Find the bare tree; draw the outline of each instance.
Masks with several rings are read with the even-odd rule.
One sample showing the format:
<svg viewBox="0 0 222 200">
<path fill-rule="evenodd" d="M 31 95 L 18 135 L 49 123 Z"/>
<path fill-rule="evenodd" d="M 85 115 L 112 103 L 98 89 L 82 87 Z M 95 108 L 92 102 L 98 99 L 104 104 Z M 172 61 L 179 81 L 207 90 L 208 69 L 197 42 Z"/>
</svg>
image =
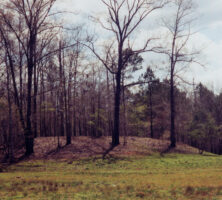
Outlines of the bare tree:
<svg viewBox="0 0 222 200">
<path fill-rule="evenodd" d="M 176 145 L 175 120 L 175 86 L 176 78 L 182 78 L 179 76 L 179 72 L 183 71 L 187 68 L 193 63 L 197 63 L 197 57 L 200 53 L 200 51 L 192 50 L 189 46 L 189 41 L 194 33 L 192 30 L 192 25 L 195 19 L 194 16 L 194 10 L 195 6 L 192 0 L 173 0 L 172 2 L 174 14 L 167 21 L 163 20 L 165 26 L 168 32 L 168 38 L 171 44 L 165 48 L 167 49 L 161 53 L 166 54 L 169 60 L 170 66 L 169 64 L 170 80 L 170 108 L 171 118 L 170 139 L 171 141 L 170 148 L 174 148 Z"/>
<path fill-rule="evenodd" d="M 150 38 L 145 41 L 143 47 L 136 50 L 132 48 L 132 44 L 130 44 L 130 39 L 133 34 L 142 22 L 155 10 L 162 8 L 167 2 L 163 0 L 123 0 L 119 1 L 115 0 L 101 0 L 107 8 L 108 13 L 107 18 L 105 22 L 99 19 L 96 19 L 104 29 L 110 32 L 114 35 L 114 41 L 106 47 L 105 57 L 100 56 L 100 55 L 95 49 L 92 43 L 88 46 L 92 51 L 95 55 L 102 63 L 107 69 L 110 72 L 115 75 L 114 116 L 114 128 L 112 136 L 112 147 L 118 146 L 119 142 L 119 121 L 121 89 L 121 80 L 122 72 L 128 61 L 132 55 L 148 51 L 155 50 L 152 48 L 148 50 L 148 46 L 154 38 Z M 128 48 L 133 50 L 127 55 L 124 54 L 124 50 Z"/>
<path fill-rule="evenodd" d="M 39 37 L 48 29 L 48 23 L 46 23 L 48 17 L 55 0 L 9 0 L 4 3 L 0 14 L 1 20 L 10 32 L 10 34 L 23 50 L 25 55 L 25 59 L 27 70 L 27 94 L 26 99 L 27 103 L 26 108 L 26 123 L 24 123 L 24 120 L 21 107 L 21 104 L 19 104 L 21 113 L 20 116 L 24 129 L 25 135 L 26 155 L 29 155 L 33 153 L 34 137 L 31 124 L 32 106 L 32 97 L 33 75 L 33 71 L 35 70 L 38 58 L 37 57 L 37 49 Z M 9 62 L 11 62 L 11 70 L 13 67 L 13 59 L 9 57 L 9 52 L 8 54 Z M 7 44 L 7 49 L 11 45 L 5 38 L 5 44 Z M 20 23 L 23 25 L 23 29 L 21 30 Z M 16 92 L 16 87 L 14 86 L 15 94 Z M 13 81 L 15 84 L 15 77 Z M 4 35 L 2 31 L 2 36 Z M 16 98 L 18 99 L 18 94 Z"/>
</svg>

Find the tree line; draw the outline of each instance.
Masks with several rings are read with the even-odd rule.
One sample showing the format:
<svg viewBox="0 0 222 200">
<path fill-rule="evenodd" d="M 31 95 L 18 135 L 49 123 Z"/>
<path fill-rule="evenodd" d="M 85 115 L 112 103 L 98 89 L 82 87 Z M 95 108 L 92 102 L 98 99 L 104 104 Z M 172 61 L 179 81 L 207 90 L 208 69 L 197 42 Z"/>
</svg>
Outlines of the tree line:
<svg viewBox="0 0 222 200">
<path fill-rule="evenodd" d="M 75 25 L 64 25 L 60 20 L 66 12 L 54 10 L 57 0 L 4 0 L 1 5 L 0 12 L 0 43 L 1 83 L 0 94 L 0 147 L 5 153 L 7 159 L 13 160 L 14 151 L 25 146 L 26 156 L 31 155 L 34 151 L 34 138 L 39 137 L 54 136 L 58 138 L 58 147 L 60 147 L 60 136 L 66 136 L 66 144 L 70 145 L 72 136 L 90 136 L 94 137 L 107 136 L 112 136 L 112 148 L 118 145 L 120 135 L 124 136 L 126 144 L 128 135 L 147 136 L 158 138 L 165 136 L 171 140 L 170 148 L 174 148 L 177 141 L 182 141 L 198 147 L 202 150 L 209 150 L 217 153 L 221 153 L 220 143 L 215 134 L 220 132 L 219 107 L 216 103 L 219 96 L 214 94 L 201 84 L 195 87 L 193 95 L 181 90 L 177 85 L 178 78 L 182 79 L 178 74 L 185 68 L 189 68 L 192 63 L 199 63 L 197 59 L 200 52 L 189 48 L 189 41 L 193 34 L 192 27 L 194 20 L 195 6 L 191 0 L 123 0 L 119 1 L 101 0 L 106 9 L 105 15 L 99 18 L 93 17 L 94 26 L 99 26 L 111 36 L 107 40 L 98 35 L 104 42 L 99 42 L 93 34 L 89 34 L 85 26 Z M 162 26 L 167 36 L 161 42 L 161 37 L 149 36 L 140 40 L 141 46 L 134 43 L 135 35 L 154 12 L 166 8 L 170 10 L 169 20 L 162 20 Z M 166 61 L 164 65 L 170 76 L 163 80 L 158 79 L 149 63 L 145 63 L 144 56 L 155 52 Z M 203 93 L 208 93 L 212 99 L 212 108 L 208 109 L 210 102 L 203 103 Z M 140 69 L 147 70 L 141 77 L 134 76 Z M 144 69 L 147 64 L 151 67 Z M 209 135 L 212 139 L 208 140 Z"/>
</svg>

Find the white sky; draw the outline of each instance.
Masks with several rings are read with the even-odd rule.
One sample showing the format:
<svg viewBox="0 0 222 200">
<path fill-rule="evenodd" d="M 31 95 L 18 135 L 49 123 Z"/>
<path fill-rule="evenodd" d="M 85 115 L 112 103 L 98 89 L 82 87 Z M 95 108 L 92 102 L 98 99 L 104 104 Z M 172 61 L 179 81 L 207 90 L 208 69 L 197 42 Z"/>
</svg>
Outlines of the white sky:
<svg viewBox="0 0 222 200">
<path fill-rule="evenodd" d="M 198 4 L 197 13 L 199 17 L 197 23 L 198 32 L 192 41 L 194 46 L 204 46 L 203 54 L 202 58 L 204 63 L 206 63 L 205 68 L 194 66 L 192 73 L 187 74 L 185 75 L 187 80 L 191 80 L 194 78 L 195 82 L 201 81 L 205 84 L 207 84 L 210 89 L 214 89 L 216 93 L 222 91 L 222 0 L 194 0 L 195 3 Z M 79 13 L 78 15 L 72 16 L 68 19 L 75 23 L 88 23 L 89 21 L 88 16 L 92 15 L 94 16 L 106 11 L 103 5 L 100 0 L 59 0 L 59 9 L 64 9 L 70 11 L 74 11 Z M 156 27 L 152 26 L 146 26 L 142 25 L 143 29 L 139 28 L 138 31 L 141 32 L 146 31 L 144 27 L 151 29 Z"/>
</svg>

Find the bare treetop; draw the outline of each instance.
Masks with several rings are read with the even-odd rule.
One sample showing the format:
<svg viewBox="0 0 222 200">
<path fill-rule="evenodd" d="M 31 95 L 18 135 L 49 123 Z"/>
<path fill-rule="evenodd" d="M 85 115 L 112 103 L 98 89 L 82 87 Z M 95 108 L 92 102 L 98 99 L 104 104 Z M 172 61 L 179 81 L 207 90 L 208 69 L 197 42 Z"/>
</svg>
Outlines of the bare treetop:
<svg viewBox="0 0 222 200">
<path fill-rule="evenodd" d="M 120 61 L 121 65 L 118 64 L 120 56 L 121 58 L 124 49 L 131 49 L 132 54 L 137 54 L 149 51 L 154 51 L 157 47 L 148 48 L 151 42 L 157 38 L 147 37 L 141 46 L 136 49 L 133 47 L 134 43 L 130 40 L 132 35 L 141 24 L 152 12 L 163 7 L 170 1 L 164 0 L 123 0 L 119 1 L 115 0 L 101 0 L 106 7 L 108 12 L 107 12 L 105 17 L 94 18 L 101 26 L 103 28 L 113 35 L 113 38 L 106 44 L 104 46 L 103 52 L 106 52 L 104 57 L 100 55 L 99 50 L 95 51 L 94 43 L 91 39 L 86 46 L 91 49 L 94 54 L 108 70 L 112 73 L 118 73 L 119 70 L 122 70 L 127 62 L 127 60 Z"/>
<path fill-rule="evenodd" d="M 102 0 L 102 1 L 107 7 L 109 15 L 107 18 L 106 23 L 102 22 L 101 20 L 99 21 L 103 28 L 105 28 L 105 29 L 113 32 L 119 42 L 124 42 L 147 16 L 155 10 L 163 7 L 168 1 L 164 0 L 124 0 L 120 1 L 114 0 Z"/>
</svg>

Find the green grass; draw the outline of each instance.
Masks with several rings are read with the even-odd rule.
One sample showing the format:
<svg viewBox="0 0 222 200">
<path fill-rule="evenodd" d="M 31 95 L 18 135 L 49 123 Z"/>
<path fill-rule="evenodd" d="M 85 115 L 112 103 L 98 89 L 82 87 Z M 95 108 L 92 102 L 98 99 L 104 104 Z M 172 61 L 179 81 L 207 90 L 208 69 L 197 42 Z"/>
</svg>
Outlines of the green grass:
<svg viewBox="0 0 222 200">
<path fill-rule="evenodd" d="M 149 156 L 141 156 L 126 158 L 110 158 L 106 160 L 96 159 L 85 159 L 71 162 L 69 161 L 53 161 L 49 160 L 37 161 L 26 161 L 9 167 L 0 174 L 0 199 L 71 199 L 101 199 L 106 200 L 133 199 L 144 199 L 155 200 L 162 199 L 183 200 L 187 199 L 199 200 L 217 200 L 222 199 L 222 157 L 214 155 L 196 155 L 168 154 L 162 157 L 157 154 Z"/>
</svg>

